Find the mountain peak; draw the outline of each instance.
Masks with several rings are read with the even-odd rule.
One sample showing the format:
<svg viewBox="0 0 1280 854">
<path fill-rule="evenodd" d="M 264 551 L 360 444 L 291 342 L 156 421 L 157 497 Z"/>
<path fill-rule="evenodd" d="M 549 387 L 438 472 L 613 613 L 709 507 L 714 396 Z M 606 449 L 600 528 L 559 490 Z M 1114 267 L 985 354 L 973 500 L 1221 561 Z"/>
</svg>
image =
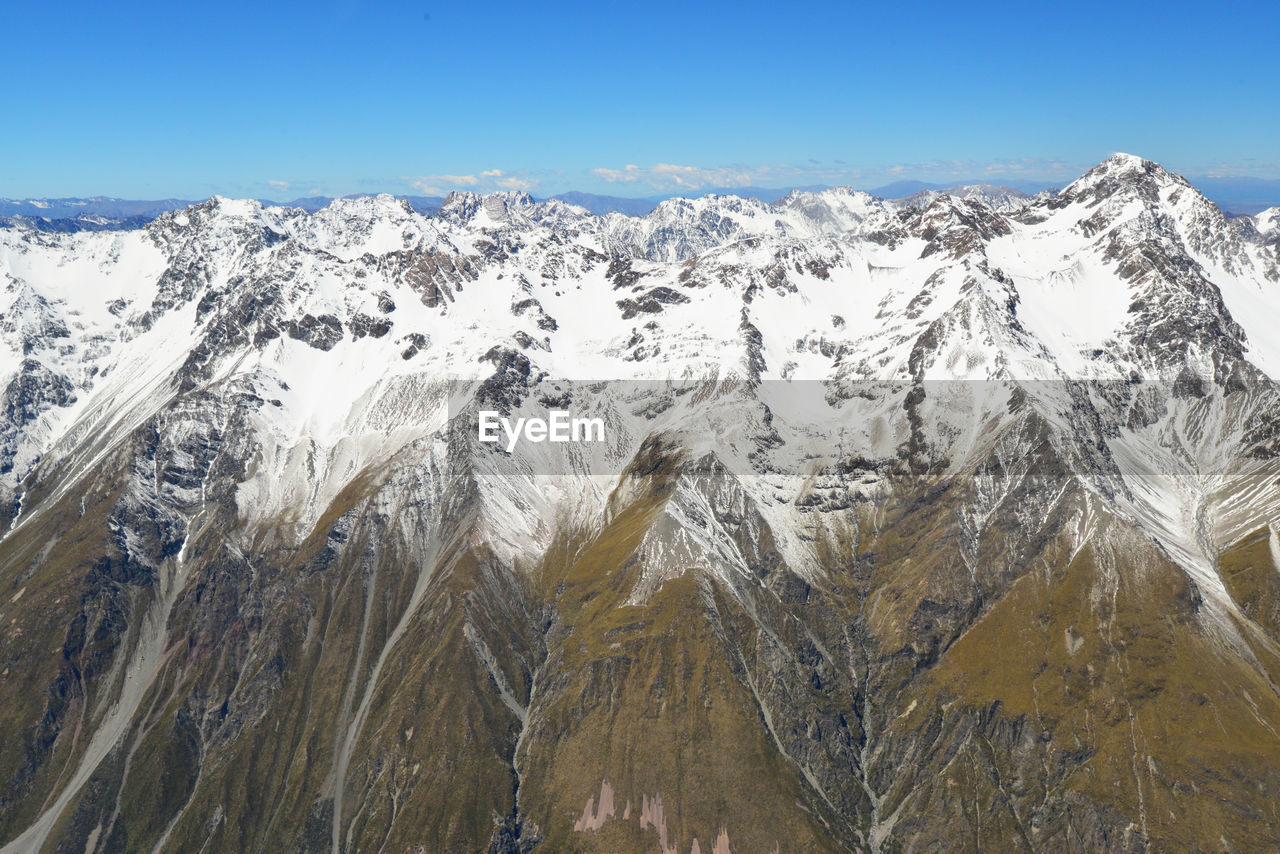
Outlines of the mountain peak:
<svg viewBox="0 0 1280 854">
<path fill-rule="evenodd" d="M 1118 166 L 1129 167 L 1144 167 L 1152 164 L 1154 161 L 1149 161 L 1139 156 L 1123 152 L 1117 152 L 1107 159 L 1104 163 Z"/>
<path fill-rule="evenodd" d="M 1121 187 L 1142 185 L 1153 189 L 1171 184 L 1186 185 L 1186 181 L 1179 176 L 1167 170 L 1159 163 L 1126 153 L 1117 153 L 1092 168 L 1063 191 L 1063 196 L 1077 196 L 1087 192 L 1097 195 L 1109 195 Z"/>
<path fill-rule="evenodd" d="M 511 212 L 515 209 L 531 207 L 537 203 L 527 192 L 512 190 L 483 194 L 472 191 L 456 190 L 450 192 L 441 205 L 437 213 L 438 217 L 461 223 L 467 223 L 482 217 L 489 220 L 489 226 L 509 221 Z"/>
<path fill-rule="evenodd" d="M 1128 154 L 1116 154 L 1091 169 L 1067 187 L 1048 204 L 1052 210 L 1073 204 L 1083 204 L 1089 208 L 1104 204 L 1109 212 L 1104 217 L 1108 222 L 1124 216 L 1124 210 L 1133 202 L 1154 213 L 1162 211 L 1173 215 L 1184 227 L 1200 229 L 1203 224 L 1212 221 L 1214 228 L 1222 227 L 1222 214 L 1204 195 L 1181 176 L 1166 169 L 1159 163 Z M 1096 220 L 1092 227 L 1099 227 L 1103 220 Z"/>
<path fill-rule="evenodd" d="M 528 193 L 524 191 L 514 190 L 496 191 L 488 193 L 480 193 L 469 190 L 452 190 L 445 198 L 445 205 L 452 203 L 462 203 L 474 200 L 483 201 L 491 199 L 496 199 L 508 204 L 525 205 L 531 205 L 535 203 L 534 198 Z"/>
<path fill-rule="evenodd" d="M 1253 218 L 1257 230 L 1261 233 L 1266 234 L 1280 230 L 1280 207 L 1272 207 L 1262 211 Z"/>
<path fill-rule="evenodd" d="M 926 189 L 900 199 L 891 200 L 887 203 L 896 208 L 929 208 L 938 198 L 947 197 L 959 200 L 975 200 L 1001 213 L 1012 212 L 1042 199 L 1052 197 L 1057 190 L 1043 190 L 1033 195 L 1010 187 L 979 183 L 975 184 L 958 185 L 939 190 Z"/>
<path fill-rule="evenodd" d="M 218 195 L 213 195 L 206 202 L 192 207 L 203 207 L 212 213 L 218 213 L 234 217 L 251 218 L 256 216 L 263 211 L 264 207 L 261 203 L 253 199 L 234 199 Z"/>
<path fill-rule="evenodd" d="M 361 215 L 372 219 L 382 215 L 391 215 L 400 216 L 414 213 L 407 200 L 385 193 L 375 195 L 335 198 L 320 210 L 351 215 Z"/>
</svg>

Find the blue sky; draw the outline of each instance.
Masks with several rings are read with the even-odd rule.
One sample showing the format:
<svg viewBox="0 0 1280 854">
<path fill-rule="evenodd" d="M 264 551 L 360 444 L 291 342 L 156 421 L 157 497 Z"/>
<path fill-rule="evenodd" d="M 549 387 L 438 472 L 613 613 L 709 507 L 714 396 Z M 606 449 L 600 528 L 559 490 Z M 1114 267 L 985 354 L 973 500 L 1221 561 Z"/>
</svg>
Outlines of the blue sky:
<svg viewBox="0 0 1280 854">
<path fill-rule="evenodd" d="M 0 197 L 112 195 L 133 198 L 201 198 L 213 194 L 278 198 L 380 191 L 433 194 L 453 188 L 522 188 L 541 196 L 572 189 L 628 196 L 741 185 L 770 186 L 847 183 L 867 188 L 904 178 L 944 182 L 957 179 L 1061 183 L 1117 150 L 1141 154 L 1188 175 L 1280 176 L 1280 11 L 1275 3 L 850 3 L 772 4 L 679 2 L 583 3 L 328 2 L 294 3 L 3 3 L 9 75 L 0 90 Z"/>
</svg>

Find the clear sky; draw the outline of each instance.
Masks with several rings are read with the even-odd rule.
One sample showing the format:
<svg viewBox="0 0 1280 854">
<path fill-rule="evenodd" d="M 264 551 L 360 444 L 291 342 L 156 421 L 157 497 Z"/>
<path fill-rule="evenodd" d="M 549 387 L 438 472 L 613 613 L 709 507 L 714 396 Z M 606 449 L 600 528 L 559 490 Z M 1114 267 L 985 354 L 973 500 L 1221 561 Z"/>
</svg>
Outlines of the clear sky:
<svg viewBox="0 0 1280 854">
<path fill-rule="evenodd" d="M 307 3 L 35 2 L 0 0 L 7 73 L 0 89 L 0 197 L 105 196 L 144 198 L 252 195 L 279 199 L 373 191 L 434 194 L 453 188 L 527 188 L 538 196 L 574 189 L 634 197 L 678 189 L 847 183 L 866 188 L 901 178 L 1062 182 L 1117 150 L 1140 154 L 1188 175 L 1280 175 L 1280 4 L 1253 2 L 970 3 L 944 2 L 765 4 L 652 0 L 642 3 L 487 2 L 319 0 Z"/>
</svg>

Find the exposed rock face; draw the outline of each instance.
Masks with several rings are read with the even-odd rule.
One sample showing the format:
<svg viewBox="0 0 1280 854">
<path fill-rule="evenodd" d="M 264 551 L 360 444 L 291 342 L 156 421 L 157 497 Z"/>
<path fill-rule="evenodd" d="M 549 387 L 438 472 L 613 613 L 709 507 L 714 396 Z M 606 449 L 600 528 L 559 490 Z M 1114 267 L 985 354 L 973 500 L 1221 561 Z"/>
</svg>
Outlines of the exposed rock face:
<svg viewBox="0 0 1280 854">
<path fill-rule="evenodd" d="M 220 198 L 112 232 L 0 231 L 0 778 L 2 851 L 764 851 L 1272 850 L 1280 846 L 1280 385 L 1280 258 L 1273 216 L 1229 221 L 1182 179 L 1149 162 L 1119 154 L 1059 193 L 1021 199 L 987 191 L 890 204 L 847 190 L 792 195 L 773 205 L 726 197 L 664 202 L 646 217 L 602 216 L 517 194 L 452 196 L 432 219 L 389 197 L 337 201 L 315 214 Z M 479 441 L 479 409 L 514 419 L 563 410 L 602 421 L 603 441 L 506 447 Z"/>
</svg>

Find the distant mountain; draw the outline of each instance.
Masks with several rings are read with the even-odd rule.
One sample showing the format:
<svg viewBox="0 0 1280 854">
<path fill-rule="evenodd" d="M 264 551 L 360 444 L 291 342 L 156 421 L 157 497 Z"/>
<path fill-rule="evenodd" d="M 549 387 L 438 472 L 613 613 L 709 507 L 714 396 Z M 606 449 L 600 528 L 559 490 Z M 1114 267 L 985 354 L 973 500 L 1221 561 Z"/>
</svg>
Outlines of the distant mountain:
<svg viewBox="0 0 1280 854">
<path fill-rule="evenodd" d="M 806 185 L 777 188 L 766 188 L 749 186 L 745 187 L 735 187 L 713 188 L 698 192 L 695 196 L 708 195 L 722 195 L 756 199 L 766 202 L 775 202 L 794 192 L 811 193 L 818 193 L 832 188 L 832 185 Z M 689 197 L 689 194 L 672 194 L 669 198 Z"/>
<path fill-rule="evenodd" d="M 110 219 L 123 219 L 131 217 L 146 217 L 153 218 L 163 212 L 184 208 L 196 203 L 191 200 L 172 199 L 154 200 L 129 200 L 100 196 L 84 198 L 28 199 L 20 200 L 0 199 L 0 217 L 24 217 L 56 219 L 90 217 L 94 216 Z"/>
<path fill-rule="evenodd" d="M 932 184 L 914 180 L 900 180 L 878 187 L 867 190 L 869 194 L 883 198 L 890 199 L 904 198 L 913 194 L 928 190 L 943 190 L 948 185 L 942 184 Z"/>
<path fill-rule="evenodd" d="M 84 214 L 78 216 L 57 218 L 22 216 L 0 217 L 0 228 L 10 228 L 55 233 L 71 233 L 85 231 L 107 231 L 126 230 L 140 228 L 155 219 L 154 215 L 138 215 L 122 217 L 106 217 L 94 214 Z"/>
<path fill-rule="evenodd" d="M 172 198 L 157 200 L 130 200 L 98 196 L 81 198 L 31 199 L 0 199 L 0 220 L 29 220 L 29 225 L 40 230 L 71 231 L 137 227 L 166 212 L 183 209 L 199 203 L 198 201 Z M 264 205 L 294 207 L 313 213 L 328 205 L 338 197 L 326 196 L 307 196 L 284 202 L 265 199 L 258 200 Z M 443 197 L 403 195 L 397 197 L 409 202 L 416 212 L 426 215 L 433 214 L 444 201 Z M 350 194 L 341 198 L 359 198 L 368 194 Z M 68 221 L 58 225 L 42 224 L 63 220 Z"/>
<path fill-rule="evenodd" d="M 695 192 L 667 193 L 644 197 L 624 197 L 596 194 L 579 191 L 571 191 L 555 195 L 548 198 L 579 206 L 597 215 L 619 213 L 629 216 L 645 216 L 662 202 L 673 199 L 695 199 L 711 196 L 729 196 L 754 199 L 771 203 L 779 200 L 793 191 L 818 192 L 829 188 L 826 184 L 813 186 L 773 188 L 751 187 L 728 187 L 703 189 Z"/>
<path fill-rule="evenodd" d="M 981 181 L 956 181 L 944 183 L 929 183 L 913 180 L 901 180 L 867 190 L 871 195 L 886 199 L 901 199 L 927 191 L 932 191 L 956 195 L 955 191 L 972 187 L 988 187 L 997 186 Z M 1051 186 L 1041 182 L 1015 182 L 999 185 L 1002 189 L 1015 191 L 1030 195 L 1035 195 Z"/>
<path fill-rule="evenodd" d="M 558 200 L 581 207 L 597 215 L 616 212 L 631 216 L 644 216 L 654 209 L 662 199 L 661 197 L 641 198 L 632 198 L 602 195 L 577 191 L 571 191 L 550 197 L 551 200 Z"/>
<path fill-rule="evenodd" d="M 827 185 L 812 185 L 799 187 L 768 188 L 754 187 L 715 188 L 695 193 L 677 193 L 638 198 L 600 195 L 576 191 L 556 195 L 550 198 L 580 206 L 595 214 L 621 213 L 630 216 L 644 216 L 652 211 L 662 202 L 677 199 L 693 200 L 716 196 L 752 199 L 771 204 L 779 201 L 792 193 L 821 193 L 833 188 Z M 899 202 L 898 207 L 922 206 L 943 193 L 963 198 L 980 198 L 1000 209 L 1012 209 L 1020 206 L 1019 200 L 1030 200 L 1045 189 L 1040 185 L 1029 184 L 1015 187 L 976 183 L 970 184 L 929 184 L 918 181 L 900 181 L 867 191 L 869 195 Z"/>
<path fill-rule="evenodd" d="M 792 191 L 819 192 L 830 188 L 827 184 L 799 187 L 771 188 L 752 187 L 714 188 L 694 193 L 671 193 L 638 198 L 612 196 L 573 191 L 550 197 L 580 206 L 598 215 L 615 212 L 633 216 L 643 216 L 653 210 L 660 202 L 675 198 L 698 198 L 710 195 L 719 195 L 758 199 L 770 203 L 778 201 Z M 1044 182 L 1016 182 L 994 185 L 978 181 L 935 183 L 912 180 L 901 180 L 866 190 L 870 195 L 889 200 L 900 200 L 918 204 L 941 194 L 972 198 L 983 194 L 989 202 L 1002 195 L 1004 201 L 995 206 L 1006 208 L 1020 195 L 1030 200 L 1052 187 Z M 1245 178 L 1190 178 L 1197 188 L 1225 212 L 1232 215 L 1254 215 L 1270 207 L 1280 206 L 1280 180 Z"/>
<path fill-rule="evenodd" d="M 901 208 L 925 208 L 941 197 L 948 196 L 961 199 L 979 201 L 994 210 L 1005 212 L 1012 212 L 1035 202 L 1051 198 L 1057 191 L 1053 189 L 1041 190 L 1033 195 L 1011 187 L 986 184 L 974 184 L 949 187 L 942 190 L 924 189 L 903 198 L 886 200 L 886 204 Z"/>
<path fill-rule="evenodd" d="M 298 198 L 287 202 L 280 202 L 268 200 L 259 200 L 262 204 L 270 206 L 279 206 L 299 208 L 311 213 L 318 211 L 332 203 L 336 198 L 351 199 L 365 198 L 375 194 L 349 194 L 341 197 L 323 196 L 310 196 Z M 422 196 L 396 195 L 395 198 L 407 201 L 416 212 L 425 215 L 433 215 L 444 202 L 444 197 L 434 196 Z"/>
<path fill-rule="evenodd" d="M 198 202 L 183 199 L 133 200 L 97 196 L 84 198 L 0 199 L 0 226 L 23 227 L 43 231 L 77 231 L 116 230 L 138 227 L 163 213 L 188 207 Z M 819 193 L 830 188 L 827 184 L 790 187 L 721 187 L 682 193 L 666 193 L 633 198 L 570 190 L 548 198 L 583 208 L 596 215 L 615 213 L 642 218 L 666 200 L 727 196 L 773 203 L 794 192 Z M 925 204 L 941 193 L 969 199 L 980 196 L 999 209 L 1013 209 L 1020 195 L 1030 200 L 1049 186 L 1038 182 L 1016 182 L 1000 186 L 977 182 L 930 183 L 916 180 L 901 180 L 866 190 L 872 196 L 913 205 Z M 1253 215 L 1280 204 L 1280 180 L 1249 178 L 1192 178 L 1194 185 L 1230 216 Z M 259 198 L 263 205 L 299 208 L 313 214 L 338 198 L 355 199 L 374 194 L 350 194 L 342 197 L 306 196 L 283 202 Z M 438 211 L 446 199 L 439 196 L 395 195 L 408 202 L 417 213 L 430 216 Z"/>
</svg>

